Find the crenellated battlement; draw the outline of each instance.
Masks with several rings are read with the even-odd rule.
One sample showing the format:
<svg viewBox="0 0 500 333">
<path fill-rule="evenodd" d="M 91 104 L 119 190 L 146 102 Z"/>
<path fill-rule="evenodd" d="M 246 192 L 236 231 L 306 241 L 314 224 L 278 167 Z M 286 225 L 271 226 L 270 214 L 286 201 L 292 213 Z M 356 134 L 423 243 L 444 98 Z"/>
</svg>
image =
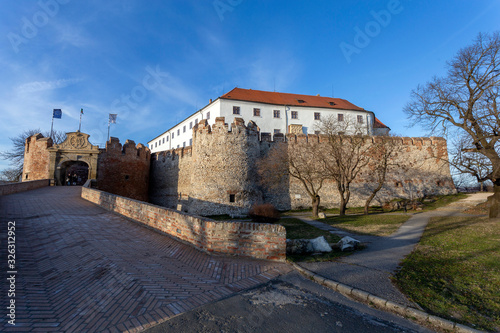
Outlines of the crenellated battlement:
<svg viewBox="0 0 500 333">
<path fill-rule="evenodd" d="M 125 156 L 136 159 L 136 158 L 143 159 L 149 159 L 151 154 L 150 149 L 142 144 L 140 143 L 136 145 L 134 140 L 128 140 L 122 145 L 119 140 L 119 139 L 115 137 L 111 137 L 106 143 L 106 148 L 102 149 L 102 153 L 118 156 L 120 155 Z"/>
<path fill-rule="evenodd" d="M 249 121 L 246 126 L 243 118 L 235 118 L 230 127 L 225 121 L 225 117 L 217 117 L 212 127 L 205 118 L 193 127 L 193 136 L 198 136 L 205 134 L 226 136 L 224 135 L 244 134 L 253 136 L 257 134 L 258 141 L 267 143 L 280 142 L 286 141 L 292 143 L 306 142 L 307 143 L 322 143 L 328 141 L 328 136 L 323 134 L 303 134 L 287 133 L 286 135 L 282 133 L 273 134 L 265 132 L 260 132 L 260 129 L 254 121 Z M 390 137 L 390 139 L 405 145 L 412 146 L 429 146 L 446 144 L 446 140 L 441 137 Z M 375 143 L 387 137 L 375 136 L 364 136 L 367 143 Z"/>
</svg>

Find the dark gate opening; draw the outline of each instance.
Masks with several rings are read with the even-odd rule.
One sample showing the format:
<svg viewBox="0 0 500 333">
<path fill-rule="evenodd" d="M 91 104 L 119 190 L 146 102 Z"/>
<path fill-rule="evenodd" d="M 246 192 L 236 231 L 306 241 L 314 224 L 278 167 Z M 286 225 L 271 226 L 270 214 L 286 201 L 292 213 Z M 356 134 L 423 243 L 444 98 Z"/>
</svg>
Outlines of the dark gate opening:
<svg viewBox="0 0 500 333">
<path fill-rule="evenodd" d="M 89 167 L 87 163 L 79 161 L 70 161 L 62 164 L 60 171 L 60 177 L 59 184 L 67 186 L 81 186 L 87 181 L 89 173 Z"/>
</svg>

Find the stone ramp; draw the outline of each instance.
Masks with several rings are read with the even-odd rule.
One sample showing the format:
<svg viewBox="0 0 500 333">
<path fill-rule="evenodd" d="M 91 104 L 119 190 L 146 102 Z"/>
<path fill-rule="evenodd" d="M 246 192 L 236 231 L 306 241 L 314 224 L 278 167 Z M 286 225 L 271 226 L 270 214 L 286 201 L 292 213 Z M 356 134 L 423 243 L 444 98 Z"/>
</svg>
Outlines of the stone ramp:
<svg viewBox="0 0 500 333">
<path fill-rule="evenodd" d="M 0 331 L 5 332 L 17 331 L 28 332 L 42 331 L 63 332 L 101 331 L 106 332 L 139 331 L 199 306 L 227 297 L 239 291 L 256 286 L 291 270 L 287 264 L 227 257 L 212 257 L 166 236 L 145 228 L 136 223 L 111 213 L 80 198 L 80 187 L 47 187 L 41 189 L 0 197 L 0 207 L 2 228 L 0 238 L 5 245 L 7 221 L 16 221 L 16 326 L 8 325 L 6 315 L 0 316 Z M 9 299 L 1 296 L 0 307 L 6 309 Z M 2 296 L 7 288 L 6 279 L 2 278 Z M 2 258 L 7 258 L 6 246 L 1 247 Z M 6 259 L 1 262 L 3 272 L 7 272 Z"/>
</svg>

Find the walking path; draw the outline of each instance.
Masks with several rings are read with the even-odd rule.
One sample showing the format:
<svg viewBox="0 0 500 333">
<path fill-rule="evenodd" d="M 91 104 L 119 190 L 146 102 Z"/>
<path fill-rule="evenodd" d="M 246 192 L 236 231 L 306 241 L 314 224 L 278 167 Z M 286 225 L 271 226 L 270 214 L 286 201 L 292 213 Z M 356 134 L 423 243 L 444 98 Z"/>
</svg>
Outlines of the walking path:
<svg viewBox="0 0 500 333">
<path fill-rule="evenodd" d="M 479 193 L 469 195 L 468 198 L 460 200 L 445 207 L 423 213 L 415 214 L 394 233 L 388 237 L 357 235 L 350 236 L 368 244 L 365 250 L 357 252 L 333 262 L 299 263 L 299 265 L 324 277 L 331 279 L 403 305 L 418 307 L 404 296 L 391 282 L 391 276 L 398 268 L 401 262 L 414 248 L 418 243 L 430 218 L 437 216 L 452 216 L 461 215 L 462 211 L 487 200 L 491 193 Z M 303 219 L 307 223 L 320 228 L 342 236 L 350 234 L 342 230 L 340 234 L 337 229 L 318 221 Z"/>
<path fill-rule="evenodd" d="M 0 315 L 0 332 L 18 331 L 27 332 L 43 331 L 58 332 L 120 332 L 141 330 L 199 306 L 227 297 L 245 289 L 259 285 L 291 270 L 286 264 L 237 258 L 211 256 L 107 211 L 80 198 L 80 187 L 48 187 L 0 197 L 0 220 L 2 227 L 0 234 L 1 280 Z M 15 307 L 15 326 L 9 325 L 6 309 L 8 305 L 6 272 L 13 269 L 7 269 L 7 221 L 15 221 L 16 253 Z"/>
</svg>

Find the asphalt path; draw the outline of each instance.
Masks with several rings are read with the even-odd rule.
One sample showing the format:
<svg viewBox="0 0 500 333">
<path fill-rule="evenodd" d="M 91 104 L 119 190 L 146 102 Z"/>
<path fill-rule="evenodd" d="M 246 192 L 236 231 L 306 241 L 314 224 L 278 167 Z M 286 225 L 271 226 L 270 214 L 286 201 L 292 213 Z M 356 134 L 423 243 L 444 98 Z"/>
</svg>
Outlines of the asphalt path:
<svg viewBox="0 0 500 333">
<path fill-rule="evenodd" d="M 399 316 L 381 311 L 348 299 L 343 296 L 313 282 L 305 278 L 296 272 L 292 272 L 254 289 L 240 293 L 227 299 L 203 306 L 173 318 L 146 331 L 150 333 L 177 332 L 376 332 L 434 332 Z"/>
</svg>

